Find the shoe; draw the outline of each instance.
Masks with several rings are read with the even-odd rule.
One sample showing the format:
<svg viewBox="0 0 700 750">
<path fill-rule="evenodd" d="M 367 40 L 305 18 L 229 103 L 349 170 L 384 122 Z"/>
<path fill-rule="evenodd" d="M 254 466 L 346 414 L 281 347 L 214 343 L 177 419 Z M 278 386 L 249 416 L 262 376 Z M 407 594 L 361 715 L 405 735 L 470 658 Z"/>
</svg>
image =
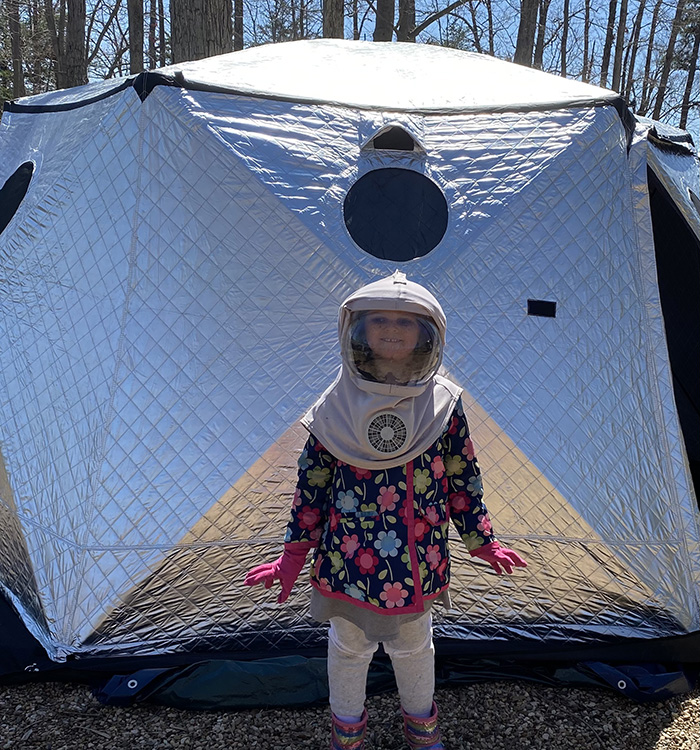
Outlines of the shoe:
<svg viewBox="0 0 700 750">
<path fill-rule="evenodd" d="M 404 734 L 411 750 L 445 750 L 445 745 L 442 743 L 440 731 L 438 725 L 438 714 L 436 705 L 433 701 L 430 718 L 421 718 L 410 715 L 406 713 L 402 710 L 404 721 Z"/>
<path fill-rule="evenodd" d="M 365 739 L 367 723 L 367 711 L 365 710 L 362 715 L 361 720 L 357 723 L 348 723 L 340 721 L 332 712 L 332 730 L 330 750 L 364 750 Z"/>
</svg>

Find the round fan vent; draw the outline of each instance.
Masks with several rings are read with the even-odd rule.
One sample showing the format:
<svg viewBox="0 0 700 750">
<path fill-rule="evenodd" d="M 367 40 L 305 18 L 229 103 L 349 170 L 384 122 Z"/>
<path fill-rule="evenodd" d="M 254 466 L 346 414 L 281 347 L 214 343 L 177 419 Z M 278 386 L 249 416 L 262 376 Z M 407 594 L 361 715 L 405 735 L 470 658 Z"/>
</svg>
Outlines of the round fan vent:
<svg viewBox="0 0 700 750">
<path fill-rule="evenodd" d="M 367 428 L 367 436 L 370 444 L 377 452 L 388 454 L 398 451 L 406 442 L 407 434 L 406 426 L 401 418 L 396 414 L 392 412 L 382 412 L 374 417 L 370 422 Z"/>
</svg>

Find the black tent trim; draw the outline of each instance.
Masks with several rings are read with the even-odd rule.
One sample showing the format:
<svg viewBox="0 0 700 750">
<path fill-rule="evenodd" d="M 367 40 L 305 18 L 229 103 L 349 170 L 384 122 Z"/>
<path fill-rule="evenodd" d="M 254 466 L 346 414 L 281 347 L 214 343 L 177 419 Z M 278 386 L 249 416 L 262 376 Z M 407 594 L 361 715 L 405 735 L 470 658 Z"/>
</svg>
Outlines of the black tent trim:
<svg viewBox="0 0 700 750">
<path fill-rule="evenodd" d="M 293 650 L 281 650 L 271 658 L 267 648 L 244 652 L 221 649 L 138 656 L 69 658 L 65 663 L 53 662 L 21 622 L 12 606 L 0 595 L 0 626 L 13 646 L 0 663 L 0 685 L 50 680 L 76 682 L 92 686 L 99 700 L 109 705 L 129 705 L 147 701 L 188 708 L 237 709 L 275 705 L 308 705 L 327 702 L 325 679 L 325 646 L 305 649 L 303 656 Z M 445 638 L 436 639 L 437 684 L 443 687 L 497 680 L 524 680 L 548 685 L 609 688 L 637 701 L 658 700 L 693 690 L 700 674 L 700 631 L 689 634 L 658 639 L 614 639 L 592 646 L 573 646 L 554 649 L 548 645 L 488 640 L 472 643 L 468 654 L 463 641 Z M 368 686 L 371 693 L 395 689 L 388 658 L 379 655 L 373 662 Z M 281 684 L 287 685 L 285 691 L 278 690 Z M 652 646 L 654 662 L 649 662 Z"/>
<path fill-rule="evenodd" d="M 11 112 L 43 113 L 67 111 L 98 102 L 116 94 L 130 87 L 134 88 L 143 102 L 156 86 L 173 86 L 189 90 L 217 93 L 221 93 L 250 98 L 258 98 L 267 100 L 314 104 L 330 104 L 340 107 L 351 107 L 338 102 L 319 102 L 315 100 L 258 93 L 186 80 L 181 70 L 170 74 L 154 71 L 145 71 L 135 76 L 126 78 L 117 86 L 99 95 L 82 100 L 51 105 L 25 104 L 18 100 L 5 102 L 3 110 Z M 422 110 L 418 108 L 414 112 L 427 115 L 463 112 L 485 114 L 508 112 L 530 112 L 559 110 L 563 107 L 595 107 L 612 106 L 618 112 L 626 134 L 628 147 L 630 145 L 635 126 L 635 119 L 624 97 L 611 97 L 609 98 L 595 98 L 531 106 L 526 104 L 514 105 L 505 105 L 497 107 L 436 110 Z M 377 109 L 370 106 L 352 105 L 352 109 Z M 383 111 L 395 111 L 392 107 L 382 108 Z"/>
<path fill-rule="evenodd" d="M 4 103 L 3 107 L 4 111 L 13 112 L 36 113 L 56 112 L 69 111 L 101 101 L 125 90 L 133 85 L 133 79 L 126 78 L 122 83 L 107 91 L 95 96 L 71 102 L 66 102 L 62 104 L 44 105 L 38 105 L 24 104 L 17 100 L 8 101 Z"/>
<path fill-rule="evenodd" d="M 648 132 L 647 137 L 649 141 L 662 150 L 673 153 L 685 155 L 695 155 L 694 142 L 691 134 L 687 132 L 676 132 L 668 128 L 664 128 L 662 123 L 655 123 Z"/>
</svg>

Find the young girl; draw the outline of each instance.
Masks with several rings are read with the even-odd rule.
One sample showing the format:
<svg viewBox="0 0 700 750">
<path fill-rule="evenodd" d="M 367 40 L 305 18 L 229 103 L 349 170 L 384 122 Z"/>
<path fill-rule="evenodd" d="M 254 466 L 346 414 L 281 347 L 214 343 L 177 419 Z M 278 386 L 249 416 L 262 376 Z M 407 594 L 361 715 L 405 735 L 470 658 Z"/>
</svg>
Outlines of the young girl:
<svg viewBox="0 0 700 750">
<path fill-rule="evenodd" d="M 434 701 L 434 657 L 430 611 L 436 599 L 449 607 L 448 520 L 452 521 L 471 554 L 489 562 L 498 574 L 527 565 L 518 554 L 498 544 L 482 496 L 481 478 L 460 399 L 461 388 L 439 373 L 447 327 L 443 310 L 432 294 L 398 271 L 389 277 L 368 285 L 348 297 L 340 307 L 338 324 L 343 366 L 337 379 L 302 419 L 310 435 L 299 461 L 299 476 L 283 554 L 277 561 L 256 567 L 246 575 L 246 585 L 282 583 L 279 603 L 286 601 L 312 547 L 316 549 L 311 570 L 311 617 L 329 623 L 328 673 L 332 718 L 331 750 L 363 749 L 367 718 L 364 707 L 367 672 L 373 654 L 381 641 L 395 672 L 409 748 L 443 749 Z"/>
</svg>

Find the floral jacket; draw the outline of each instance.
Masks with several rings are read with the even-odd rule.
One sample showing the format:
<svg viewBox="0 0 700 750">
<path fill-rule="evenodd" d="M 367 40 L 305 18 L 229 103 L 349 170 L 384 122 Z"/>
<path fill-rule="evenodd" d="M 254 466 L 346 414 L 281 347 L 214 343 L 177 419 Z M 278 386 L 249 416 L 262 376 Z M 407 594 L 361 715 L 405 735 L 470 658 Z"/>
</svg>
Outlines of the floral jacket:
<svg viewBox="0 0 700 750">
<path fill-rule="evenodd" d="M 462 406 L 459 402 L 444 433 L 428 451 L 404 465 L 382 470 L 369 470 L 351 466 L 335 458 L 311 435 L 299 460 L 299 476 L 285 542 L 311 542 L 318 545 L 311 570 L 311 584 L 324 595 L 341 599 L 385 614 L 423 612 L 425 601 L 435 598 L 449 583 L 448 523 L 450 519 L 470 551 L 494 540 L 490 519 L 482 500 L 483 491 L 480 473 Z"/>
</svg>

